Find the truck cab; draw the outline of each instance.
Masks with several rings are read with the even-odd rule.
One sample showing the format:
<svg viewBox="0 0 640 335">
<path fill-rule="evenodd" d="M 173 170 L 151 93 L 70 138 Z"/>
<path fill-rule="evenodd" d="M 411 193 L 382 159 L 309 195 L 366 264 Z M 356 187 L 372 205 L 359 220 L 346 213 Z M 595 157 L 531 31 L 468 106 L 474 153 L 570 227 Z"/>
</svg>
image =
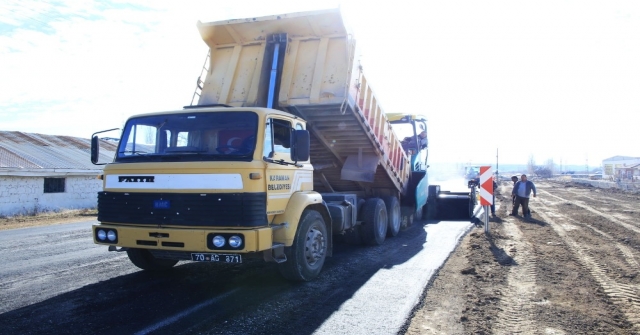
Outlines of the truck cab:
<svg viewBox="0 0 640 335">
<path fill-rule="evenodd" d="M 132 262 L 143 269 L 156 270 L 172 266 L 179 260 L 221 259 L 225 262 L 242 262 L 242 254 L 254 254 L 276 261 L 285 259 L 284 246 L 291 246 L 295 238 L 297 224 L 305 209 L 314 209 L 321 220 L 330 222 L 329 213 L 319 194 L 313 192 L 312 166 L 309 161 L 309 137 L 304 120 L 285 112 L 266 108 L 198 107 L 177 111 L 140 115 L 127 119 L 113 162 L 106 165 L 102 176 L 104 187 L 98 195 L 98 220 L 102 223 L 93 227 L 94 242 L 109 245 L 112 250 L 127 251 Z M 316 253 L 326 253 L 331 240 L 330 230 L 313 235 L 318 244 Z M 98 164 L 99 150 L 98 138 L 93 136 L 92 161 Z"/>
</svg>

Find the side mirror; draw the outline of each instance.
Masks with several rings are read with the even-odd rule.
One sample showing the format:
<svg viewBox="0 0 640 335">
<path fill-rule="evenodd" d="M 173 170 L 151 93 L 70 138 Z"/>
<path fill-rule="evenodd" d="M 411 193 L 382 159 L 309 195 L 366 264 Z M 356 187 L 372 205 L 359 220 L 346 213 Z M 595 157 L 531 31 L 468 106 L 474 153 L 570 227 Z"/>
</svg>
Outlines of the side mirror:
<svg viewBox="0 0 640 335">
<path fill-rule="evenodd" d="M 294 130 L 292 134 L 292 138 L 291 159 L 295 162 L 301 161 L 305 161 L 309 160 L 310 152 L 310 133 L 306 130 Z"/>
<path fill-rule="evenodd" d="M 91 139 L 91 162 L 95 165 L 99 164 L 98 163 L 99 157 L 99 140 L 98 136 L 93 135 Z"/>
<path fill-rule="evenodd" d="M 99 157 L 100 159 L 99 153 L 100 141 L 98 136 L 96 135 L 98 134 L 113 131 L 121 129 L 119 128 L 114 128 L 112 129 L 106 130 L 94 133 L 91 137 L 91 146 L 90 150 L 91 158 L 91 162 L 95 165 L 104 165 L 108 163 L 99 163 Z"/>
</svg>

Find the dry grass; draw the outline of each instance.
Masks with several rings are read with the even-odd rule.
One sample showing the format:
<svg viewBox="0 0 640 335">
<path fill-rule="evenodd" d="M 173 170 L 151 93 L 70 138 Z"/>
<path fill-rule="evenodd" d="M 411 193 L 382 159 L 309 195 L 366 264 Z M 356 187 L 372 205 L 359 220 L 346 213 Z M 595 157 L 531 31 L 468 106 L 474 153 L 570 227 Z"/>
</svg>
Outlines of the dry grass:
<svg viewBox="0 0 640 335">
<path fill-rule="evenodd" d="M 3 230 L 20 228 L 58 224 L 94 220 L 97 218 L 97 209 L 82 209 L 80 210 L 66 210 L 58 212 L 47 212 L 34 215 L 24 215 L 8 217 L 0 217 L 0 230 Z"/>
</svg>

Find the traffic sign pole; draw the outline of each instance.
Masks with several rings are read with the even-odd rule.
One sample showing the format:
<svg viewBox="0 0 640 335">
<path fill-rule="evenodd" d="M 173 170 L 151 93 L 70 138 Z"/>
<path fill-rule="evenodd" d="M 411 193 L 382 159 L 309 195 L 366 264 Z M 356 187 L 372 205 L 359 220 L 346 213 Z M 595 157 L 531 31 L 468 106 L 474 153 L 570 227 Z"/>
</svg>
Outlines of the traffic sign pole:
<svg viewBox="0 0 640 335">
<path fill-rule="evenodd" d="M 493 180 L 491 172 L 491 166 L 480 166 L 480 190 L 481 204 L 484 208 L 485 226 L 485 233 L 489 233 L 489 213 L 490 207 L 493 203 Z"/>
</svg>

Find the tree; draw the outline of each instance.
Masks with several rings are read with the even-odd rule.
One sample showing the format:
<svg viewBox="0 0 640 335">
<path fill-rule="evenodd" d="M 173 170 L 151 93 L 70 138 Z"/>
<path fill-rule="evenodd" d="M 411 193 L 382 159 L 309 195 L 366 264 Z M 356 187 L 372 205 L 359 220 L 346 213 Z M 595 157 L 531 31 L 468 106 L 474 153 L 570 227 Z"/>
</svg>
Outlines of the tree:
<svg viewBox="0 0 640 335">
<path fill-rule="evenodd" d="M 553 174 L 551 169 L 545 166 L 538 166 L 535 168 L 535 172 L 536 176 L 546 178 L 552 177 Z"/>
<path fill-rule="evenodd" d="M 536 169 L 536 167 L 535 160 L 533 155 L 530 155 L 527 165 L 527 170 L 529 174 L 534 174 Z"/>
<path fill-rule="evenodd" d="M 553 159 L 551 158 L 550 158 L 546 161 L 545 166 L 545 168 L 549 170 L 552 175 L 556 173 L 556 167 Z"/>
</svg>

